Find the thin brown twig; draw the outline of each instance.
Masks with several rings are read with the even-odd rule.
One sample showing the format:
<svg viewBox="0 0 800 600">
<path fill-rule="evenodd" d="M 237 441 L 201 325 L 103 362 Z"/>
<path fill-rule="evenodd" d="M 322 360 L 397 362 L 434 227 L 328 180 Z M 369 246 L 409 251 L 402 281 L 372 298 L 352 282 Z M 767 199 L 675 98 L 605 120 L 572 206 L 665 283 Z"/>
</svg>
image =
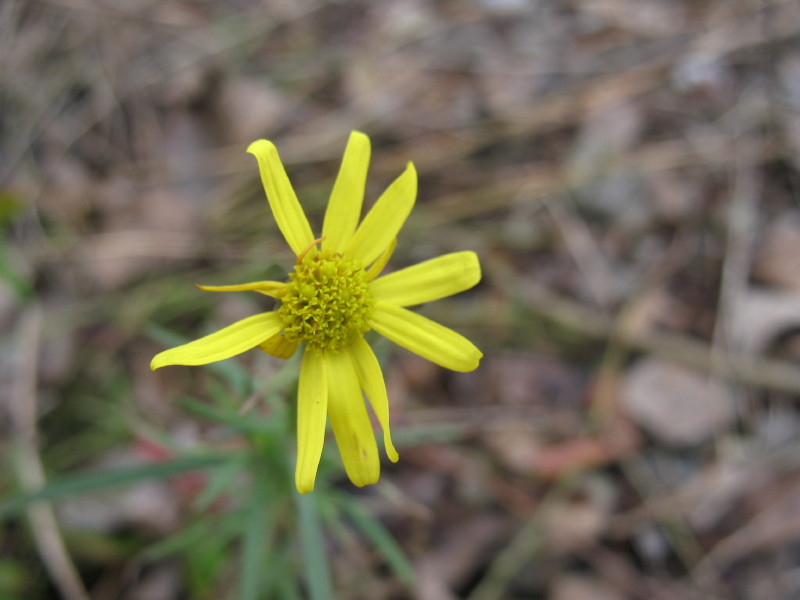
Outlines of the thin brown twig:
<svg viewBox="0 0 800 600">
<path fill-rule="evenodd" d="M 36 428 L 38 358 L 42 325 L 42 314 L 39 306 L 34 306 L 24 313 L 19 326 L 17 368 L 10 400 L 10 407 L 13 465 L 16 477 L 21 487 L 28 492 L 42 488 L 46 483 L 43 466 L 38 452 Z M 85 588 L 64 544 L 53 509 L 48 503 L 38 502 L 28 508 L 27 513 L 37 550 L 48 573 L 62 596 L 68 600 L 89 600 L 89 595 Z"/>
<path fill-rule="evenodd" d="M 646 353 L 708 373 L 715 371 L 724 379 L 764 389 L 800 394 L 800 370 L 790 363 L 761 356 L 754 356 L 733 352 L 722 365 L 716 361 L 709 343 L 693 339 L 687 336 L 660 330 L 630 331 L 618 331 L 620 343 L 629 348 Z M 522 281 L 501 261 L 486 255 L 485 262 L 489 263 L 486 272 L 491 276 L 493 283 L 513 300 L 535 313 L 558 323 L 587 337 L 597 339 L 608 339 L 614 332 L 614 323 L 611 317 L 599 311 L 588 308 L 570 299 L 561 297 L 531 281 Z"/>
</svg>

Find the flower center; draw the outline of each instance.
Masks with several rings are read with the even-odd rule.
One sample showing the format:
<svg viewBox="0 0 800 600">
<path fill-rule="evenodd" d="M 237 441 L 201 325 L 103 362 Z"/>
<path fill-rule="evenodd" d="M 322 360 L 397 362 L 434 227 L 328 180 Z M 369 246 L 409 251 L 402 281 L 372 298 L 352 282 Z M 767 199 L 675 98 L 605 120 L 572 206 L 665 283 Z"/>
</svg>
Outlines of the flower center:
<svg viewBox="0 0 800 600">
<path fill-rule="evenodd" d="M 374 299 L 369 289 L 365 271 L 357 263 L 338 254 L 322 251 L 302 256 L 284 289 L 281 299 L 282 304 L 278 311 L 283 321 L 283 333 L 289 341 L 303 342 L 316 349 L 337 350 L 343 347 L 368 330 Z"/>
</svg>

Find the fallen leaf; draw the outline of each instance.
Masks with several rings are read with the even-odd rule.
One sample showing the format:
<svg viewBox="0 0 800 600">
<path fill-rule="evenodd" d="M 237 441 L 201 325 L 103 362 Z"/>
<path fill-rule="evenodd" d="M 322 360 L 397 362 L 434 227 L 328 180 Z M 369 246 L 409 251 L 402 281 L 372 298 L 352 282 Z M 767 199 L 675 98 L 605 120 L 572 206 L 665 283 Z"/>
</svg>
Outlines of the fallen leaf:
<svg viewBox="0 0 800 600">
<path fill-rule="evenodd" d="M 766 228 L 763 238 L 763 243 L 754 265 L 753 274 L 759 280 L 775 286 L 792 290 L 800 291 L 800 218 L 783 217 Z"/>
<path fill-rule="evenodd" d="M 736 348 L 753 354 L 764 353 L 784 333 L 800 327 L 800 294 L 791 292 L 761 291 L 751 290 L 746 293 L 738 295 L 732 302 L 731 330 L 731 340 Z"/>
<path fill-rule="evenodd" d="M 624 381 L 621 400 L 623 407 L 634 421 L 663 443 L 679 446 L 692 445 L 702 443 L 729 424 L 734 416 L 734 402 L 724 387 L 695 371 L 657 359 L 640 360 L 630 371 Z"/>
<path fill-rule="evenodd" d="M 624 600 L 627 596 L 604 581 L 595 577 L 572 575 L 565 575 L 555 579 L 548 595 L 548 600 Z"/>
</svg>

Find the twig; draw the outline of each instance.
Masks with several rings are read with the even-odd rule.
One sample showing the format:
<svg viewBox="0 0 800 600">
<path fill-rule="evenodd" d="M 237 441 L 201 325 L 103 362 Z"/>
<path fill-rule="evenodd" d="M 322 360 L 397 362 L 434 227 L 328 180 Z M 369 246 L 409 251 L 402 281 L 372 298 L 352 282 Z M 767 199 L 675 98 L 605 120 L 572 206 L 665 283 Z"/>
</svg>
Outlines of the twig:
<svg viewBox="0 0 800 600">
<path fill-rule="evenodd" d="M 800 394 L 800 369 L 788 362 L 757 356 L 751 356 L 735 352 L 726 357 L 726 361 L 722 364 L 715 360 L 709 344 L 686 336 L 669 332 L 648 330 L 618 331 L 620 343 L 629 348 L 643 352 L 708 373 L 715 372 L 721 377 L 727 380 L 770 390 Z M 490 273 L 494 284 L 512 299 L 533 312 L 590 338 L 606 339 L 615 334 L 614 321 L 602 312 L 588 308 L 570 299 L 561 297 L 531 281 L 521 282 L 503 261 L 486 256 L 483 261 L 489 263 L 485 272 Z"/>
<path fill-rule="evenodd" d="M 469 596 L 469 600 L 493 600 L 506 597 L 506 591 L 509 584 L 525 563 L 533 559 L 540 550 L 545 541 L 544 528 L 544 520 L 549 516 L 551 507 L 561 504 L 568 495 L 573 492 L 578 482 L 575 478 L 562 478 L 547 494 L 542 500 L 535 513 L 491 564 L 486 574 L 480 583 Z"/>
<path fill-rule="evenodd" d="M 37 395 L 36 395 L 38 359 L 42 321 L 41 308 L 35 306 L 24 313 L 19 326 L 17 366 L 9 407 L 12 429 L 13 468 L 20 486 L 26 491 L 33 491 L 44 486 L 46 479 L 37 447 L 36 424 Z M 49 504 L 39 502 L 32 505 L 27 511 L 37 550 L 51 578 L 63 597 L 69 600 L 89 600 L 89 596 L 67 551 L 52 508 Z"/>
</svg>

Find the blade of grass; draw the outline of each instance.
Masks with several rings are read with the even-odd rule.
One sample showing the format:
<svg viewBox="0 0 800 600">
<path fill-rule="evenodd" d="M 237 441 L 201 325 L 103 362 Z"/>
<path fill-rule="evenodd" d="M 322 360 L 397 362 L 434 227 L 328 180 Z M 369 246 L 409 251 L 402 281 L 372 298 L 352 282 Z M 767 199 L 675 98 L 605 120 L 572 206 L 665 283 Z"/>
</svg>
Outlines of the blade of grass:
<svg viewBox="0 0 800 600">
<path fill-rule="evenodd" d="M 14 292 L 20 301 L 26 302 L 32 299 L 36 295 L 29 282 L 18 273 L 13 267 L 13 263 L 9 255 L 8 248 L 4 240 L 0 239 L 0 279 L 4 280 Z"/>
<path fill-rule="evenodd" d="M 239 600 L 258 600 L 264 571 L 266 565 L 267 543 L 271 535 L 272 524 L 270 520 L 270 488 L 267 475 L 256 472 L 253 490 L 245 523 L 242 555 Z"/>
<path fill-rule="evenodd" d="M 284 577 L 278 582 L 277 597 L 281 598 L 284 600 L 302 600 L 302 596 L 300 594 L 294 581 Z"/>
<path fill-rule="evenodd" d="M 294 553 L 294 549 L 291 543 L 282 543 L 270 553 L 270 559 L 264 569 L 263 586 L 262 592 L 265 598 L 279 598 L 288 600 L 301 597 L 298 587 L 298 580 L 293 577 L 287 577 L 287 573 L 291 573 L 293 568 L 292 560 Z"/>
<path fill-rule="evenodd" d="M 415 578 L 415 570 L 402 549 L 381 523 L 351 497 L 337 495 L 337 499 L 345 513 L 351 518 L 356 526 L 383 557 L 389 567 L 403 583 L 410 587 L 414 586 Z"/>
<path fill-rule="evenodd" d="M 18 512 L 33 502 L 54 500 L 69 495 L 80 494 L 119 486 L 132 484 L 144 479 L 163 478 L 194 470 L 220 465 L 230 460 L 239 454 L 222 454 L 187 456 L 170 461 L 127 468 L 69 475 L 51 480 L 45 487 L 36 491 L 18 495 L 0 504 L 0 519 Z"/>
<path fill-rule="evenodd" d="M 246 464 L 246 457 L 243 455 L 241 459 L 234 459 L 209 473 L 207 483 L 201 492 L 193 502 L 193 508 L 200 512 L 204 512 L 222 495 L 226 492 L 231 490 L 231 484 L 244 468 Z"/>
<path fill-rule="evenodd" d="M 213 536 L 217 542 L 224 542 L 236 536 L 242 529 L 245 519 L 245 512 L 241 510 L 222 515 L 215 515 L 211 517 L 202 519 L 185 527 L 174 534 L 145 548 L 140 554 L 143 559 L 151 561 L 158 561 L 173 555 L 183 552 L 197 544 L 202 544 L 209 536 Z"/>
<path fill-rule="evenodd" d="M 241 432 L 246 432 L 264 434 L 274 434 L 279 431 L 281 424 L 274 420 L 260 419 L 256 416 L 249 414 L 245 417 L 230 413 L 224 410 L 216 408 L 188 398 L 180 398 L 176 400 L 180 406 L 197 416 L 224 425 Z"/>
<path fill-rule="evenodd" d="M 314 494 L 299 495 L 295 493 L 295 501 L 298 513 L 300 534 L 303 552 L 303 560 L 308 589 L 311 600 L 333 600 L 334 596 L 329 568 L 327 560 L 320 517 Z"/>
</svg>

